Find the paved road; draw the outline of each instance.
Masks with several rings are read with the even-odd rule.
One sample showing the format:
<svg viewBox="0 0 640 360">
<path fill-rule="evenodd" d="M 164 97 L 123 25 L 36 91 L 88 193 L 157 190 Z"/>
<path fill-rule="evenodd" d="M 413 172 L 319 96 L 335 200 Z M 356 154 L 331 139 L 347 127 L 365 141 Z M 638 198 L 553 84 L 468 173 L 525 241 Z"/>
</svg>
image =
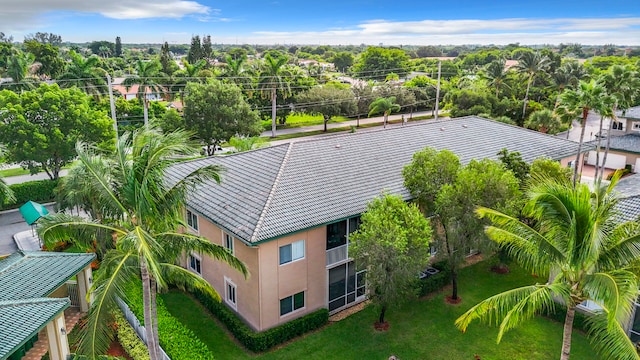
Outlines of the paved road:
<svg viewBox="0 0 640 360">
<path fill-rule="evenodd" d="M 597 139 L 596 138 L 596 134 L 599 132 L 600 120 L 600 116 L 594 112 L 590 112 L 588 115 L 585 129 L 584 140 L 585 142 Z M 581 129 L 580 122 L 574 120 L 572 128 L 569 131 L 569 139 L 578 142 L 580 137 Z M 605 118 L 603 125 L 604 133 L 608 128 L 609 124 L 609 120 Z M 567 136 L 566 132 L 562 132 L 556 136 L 566 138 Z"/>
<path fill-rule="evenodd" d="M 13 210 L 9 210 L 0 212 L 0 255 L 10 254 L 17 251 L 17 247 L 13 239 L 13 235 L 19 232 L 31 229 L 26 223 L 17 209 Z M 53 213 L 53 205 L 47 205 L 46 209 Z"/>
<path fill-rule="evenodd" d="M 8 177 L 3 178 L 8 185 L 20 183 L 31 181 L 49 179 L 49 176 L 45 173 L 37 173 L 39 174 L 32 175 L 26 174 L 28 175 L 23 175 Z M 64 169 L 60 171 L 60 176 L 65 176 L 69 170 Z"/>
</svg>

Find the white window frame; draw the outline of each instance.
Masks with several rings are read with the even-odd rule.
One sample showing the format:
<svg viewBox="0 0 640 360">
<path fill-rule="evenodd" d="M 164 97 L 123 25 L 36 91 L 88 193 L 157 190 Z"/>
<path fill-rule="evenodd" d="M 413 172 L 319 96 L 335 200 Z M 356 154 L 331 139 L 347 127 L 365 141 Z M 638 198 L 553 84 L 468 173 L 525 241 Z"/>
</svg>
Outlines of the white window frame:
<svg viewBox="0 0 640 360">
<path fill-rule="evenodd" d="M 194 212 L 188 209 L 186 209 L 186 217 L 188 229 L 192 232 L 199 234 L 199 216 Z M 195 227 L 192 225 L 195 224 Z"/>
<path fill-rule="evenodd" d="M 203 265 L 202 258 L 199 254 L 195 253 L 190 253 L 188 259 L 187 258 L 188 263 L 187 266 L 189 270 L 196 274 L 200 276 L 202 276 L 202 271 Z M 200 266 L 200 271 L 198 271 L 197 267 L 192 267 L 192 258 L 199 262 Z"/>
<path fill-rule="evenodd" d="M 222 232 L 222 243 L 223 247 L 233 255 L 235 255 L 234 237 L 230 235 L 230 234 L 223 231 Z"/>
<path fill-rule="evenodd" d="M 225 288 L 224 293 L 225 291 L 225 303 L 226 303 L 232 308 L 237 311 L 237 302 L 238 298 L 237 285 L 229 278 L 225 276 L 224 278 Z M 230 292 L 229 291 L 230 288 L 232 288 L 233 296 L 233 301 L 229 299 Z"/>
<path fill-rule="evenodd" d="M 306 256 L 306 252 L 305 239 L 299 240 L 286 245 L 280 246 L 279 249 L 279 264 L 280 266 L 292 263 L 298 261 L 303 260 Z M 284 262 L 280 259 L 281 249 L 286 247 L 291 247 L 291 260 Z"/>
<path fill-rule="evenodd" d="M 284 314 L 280 314 L 280 317 L 285 317 L 297 313 L 306 309 L 307 298 L 306 291 L 304 290 L 299 292 L 298 292 L 289 296 L 283 297 L 285 298 L 280 299 L 278 306 L 279 314 L 281 309 L 280 304 L 281 301 L 288 298 L 291 298 L 291 306 L 292 304 L 291 311 L 290 311 Z M 301 293 L 303 294 L 303 306 L 297 309 L 295 309 L 295 303 L 294 296 Z"/>
<path fill-rule="evenodd" d="M 632 129 L 636 131 L 640 131 L 640 122 L 633 122 L 632 127 Z"/>
</svg>

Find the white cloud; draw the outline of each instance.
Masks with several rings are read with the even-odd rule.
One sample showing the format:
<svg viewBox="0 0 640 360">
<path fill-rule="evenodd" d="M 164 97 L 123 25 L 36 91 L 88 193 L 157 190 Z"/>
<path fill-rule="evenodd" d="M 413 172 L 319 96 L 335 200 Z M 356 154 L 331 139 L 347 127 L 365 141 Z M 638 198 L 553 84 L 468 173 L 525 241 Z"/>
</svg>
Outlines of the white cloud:
<svg viewBox="0 0 640 360">
<path fill-rule="evenodd" d="M 58 12 L 71 12 L 100 14 L 106 17 L 116 19 L 128 19 L 167 18 L 178 19 L 188 15 L 207 15 L 216 11 L 195 1 L 185 0 L 140 0 L 136 1 L 132 0 L 3 0 L 0 12 L 0 31 L 7 33 L 29 30 L 42 26 L 42 16 Z"/>
<path fill-rule="evenodd" d="M 453 20 L 429 20 L 405 22 L 377 20 L 367 21 L 349 29 L 333 29 L 324 31 L 304 32 L 279 32 L 261 31 L 255 32 L 248 42 L 265 44 L 272 43 L 352 44 L 414 44 L 418 45 L 437 44 L 505 44 L 517 42 L 524 44 L 538 44 L 567 42 L 574 42 L 586 44 L 599 44 L 612 43 L 630 45 L 640 45 L 640 17 L 627 17 L 626 18 L 582 19 L 575 18 L 537 19 Z"/>
</svg>

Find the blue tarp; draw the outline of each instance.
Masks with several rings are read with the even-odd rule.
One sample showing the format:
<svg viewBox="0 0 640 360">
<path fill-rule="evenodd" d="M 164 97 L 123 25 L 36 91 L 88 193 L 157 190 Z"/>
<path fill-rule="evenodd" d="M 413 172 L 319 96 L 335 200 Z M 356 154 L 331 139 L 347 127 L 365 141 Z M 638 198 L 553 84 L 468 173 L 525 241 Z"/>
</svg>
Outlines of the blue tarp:
<svg viewBox="0 0 640 360">
<path fill-rule="evenodd" d="M 42 205 L 33 201 L 29 201 L 19 208 L 20 213 L 28 225 L 32 225 L 40 218 L 48 214 L 48 210 Z"/>
</svg>

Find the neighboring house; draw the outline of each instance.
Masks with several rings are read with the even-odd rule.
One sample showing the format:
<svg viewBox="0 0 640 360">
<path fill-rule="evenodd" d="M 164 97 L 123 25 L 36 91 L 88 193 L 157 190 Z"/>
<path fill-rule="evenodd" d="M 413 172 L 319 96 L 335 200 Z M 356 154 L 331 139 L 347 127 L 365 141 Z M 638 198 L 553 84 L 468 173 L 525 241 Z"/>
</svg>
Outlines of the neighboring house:
<svg viewBox="0 0 640 360">
<path fill-rule="evenodd" d="M 36 251 L 32 252 L 20 251 L 0 260 L 0 359 L 20 359 L 38 338 L 38 333 L 46 327 L 46 335 L 39 340 L 48 342 L 49 358 L 53 360 L 66 360 L 69 353 L 64 311 L 71 306 L 79 307 L 80 312 L 87 312 L 90 306 L 86 296 L 92 282 L 91 262 L 95 259 L 95 254 L 77 254 Z M 67 283 L 72 277 L 77 277 L 77 285 L 71 285 L 71 292 Z"/>
<path fill-rule="evenodd" d="M 359 226 L 361 213 L 365 211 L 369 201 L 385 192 L 399 194 L 408 201 L 411 196 L 403 185 L 402 168 L 411 161 L 414 153 L 428 146 L 454 151 L 465 164 L 472 159 L 495 158 L 502 148 L 520 152 L 525 161 L 530 162 L 539 157 L 544 156 L 560 161 L 565 165 L 576 156 L 577 144 L 571 141 L 477 117 L 465 117 L 402 127 L 299 141 L 231 155 L 187 161 L 172 168 L 168 175 L 169 181 L 176 181 L 187 172 L 208 165 L 220 165 L 224 168 L 221 185 L 212 181 L 200 186 L 188 197 L 186 213 L 189 230 L 225 247 L 248 266 L 252 276 L 247 280 L 226 265 L 195 253 L 188 256 L 187 267 L 207 280 L 221 295 L 225 304 L 235 311 L 254 329 L 262 331 L 321 308 L 327 308 L 333 313 L 365 300 L 365 278 L 349 255 L 348 236 Z"/>
<path fill-rule="evenodd" d="M 610 132 L 610 148 L 605 167 L 612 169 L 618 169 L 623 168 L 627 165 L 631 165 L 633 172 L 640 172 L 640 105 L 627 110 L 624 114 L 620 112 L 616 115 L 620 118 L 612 124 L 612 129 Z M 595 165 L 596 159 L 596 151 L 591 151 L 588 155 L 587 163 L 591 165 Z M 604 149 L 606 145 L 607 138 L 602 138 L 600 144 L 601 148 L 600 161 L 602 162 Z M 590 144 L 595 145 L 597 141 L 591 141 Z"/>
<path fill-rule="evenodd" d="M 128 87 L 123 84 L 123 83 L 126 78 L 118 77 L 113 80 L 112 87 L 115 94 L 119 94 L 126 100 L 136 99 L 139 89 L 139 85 L 135 84 Z M 150 89 L 146 89 L 146 95 L 147 99 L 151 101 L 162 101 L 163 99 L 162 94 L 155 92 Z"/>
</svg>

